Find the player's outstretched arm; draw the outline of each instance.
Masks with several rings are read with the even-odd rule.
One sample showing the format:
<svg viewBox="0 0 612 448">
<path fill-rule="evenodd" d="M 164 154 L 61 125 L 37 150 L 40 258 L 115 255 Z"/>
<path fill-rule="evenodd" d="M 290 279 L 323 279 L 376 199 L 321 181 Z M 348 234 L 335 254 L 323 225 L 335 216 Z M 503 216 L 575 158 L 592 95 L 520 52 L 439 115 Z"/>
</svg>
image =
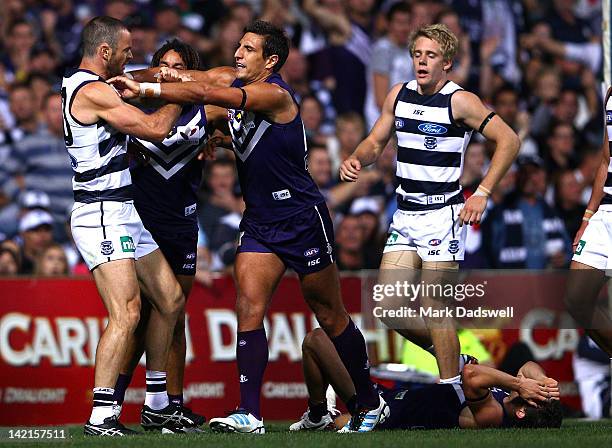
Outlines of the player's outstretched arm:
<svg viewBox="0 0 612 448">
<path fill-rule="evenodd" d="M 223 66 L 207 70 L 186 70 L 179 72 L 177 70 L 166 67 L 155 67 L 127 72 L 126 76 L 138 82 L 156 82 L 160 81 L 177 82 L 180 74 L 188 75 L 193 81 L 204 82 L 213 87 L 229 87 L 235 78 L 235 68 L 227 66 Z"/>
<path fill-rule="evenodd" d="M 518 154 L 520 146 L 520 140 L 516 133 L 499 117 L 486 108 L 480 99 L 471 92 L 459 91 L 452 96 L 451 105 L 453 112 L 454 119 L 468 127 L 479 131 L 489 140 L 495 142 L 496 148 L 489 169 L 475 193 L 466 202 L 459 216 L 460 224 L 475 224 L 479 223 L 485 210 L 488 197 L 510 167 Z"/>
<path fill-rule="evenodd" d="M 395 101 L 403 84 L 397 84 L 391 89 L 386 98 L 380 116 L 367 137 L 359 144 L 355 150 L 342 164 L 340 168 L 340 179 L 347 182 L 354 182 L 358 179 L 361 168 L 369 165 L 375 162 L 382 152 L 390 139 L 395 121 L 394 110 Z"/>
<path fill-rule="evenodd" d="M 73 112 L 79 110 L 78 119 L 83 122 L 92 123 L 99 119 L 103 119 L 120 132 L 151 141 L 161 141 L 168 135 L 180 113 L 181 107 L 175 104 L 167 104 L 154 113 L 148 115 L 135 107 L 125 103 L 109 85 L 101 82 L 96 82 L 83 87 L 73 106 Z"/>
<path fill-rule="evenodd" d="M 241 88 L 234 87 L 214 88 L 203 82 L 139 83 L 124 76 L 120 76 L 107 80 L 120 92 L 121 98 L 130 99 L 138 97 L 156 97 L 172 103 L 186 103 L 209 104 L 227 108 L 256 111 L 266 114 L 274 120 L 284 121 L 283 111 L 288 110 L 294 117 L 297 110 L 289 93 L 278 85 L 270 83 L 257 83 L 245 86 Z"/>
</svg>

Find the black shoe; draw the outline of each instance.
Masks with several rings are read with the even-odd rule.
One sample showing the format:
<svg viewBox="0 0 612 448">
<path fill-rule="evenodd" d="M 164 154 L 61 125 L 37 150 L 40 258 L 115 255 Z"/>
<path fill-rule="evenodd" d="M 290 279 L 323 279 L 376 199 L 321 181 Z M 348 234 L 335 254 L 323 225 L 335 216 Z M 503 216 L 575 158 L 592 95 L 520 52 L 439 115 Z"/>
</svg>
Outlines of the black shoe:
<svg viewBox="0 0 612 448">
<path fill-rule="evenodd" d="M 104 419 L 103 423 L 99 425 L 94 425 L 88 421 L 84 426 L 84 435 L 89 436 L 108 436 L 112 437 L 119 436 L 131 436 L 141 434 L 136 431 L 127 428 L 118 421 L 116 416 L 112 416 Z"/>
<path fill-rule="evenodd" d="M 183 416 L 181 422 L 184 426 L 189 428 L 202 426 L 206 421 L 205 416 L 195 413 L 189 408 L 183 405 L 180 406 Z"/>
<path fill-rule="evenodd" d="M 189 426 L 193 426 L 193 421 L 190 419 L 184 416 L 183 408 L 175 404 L 170 404 L 161 410 L 154 410 L 144 404 L 141 414 L 141 426 L 147 431 L 161 431 L 165 433 L 182 433 L 187 432 L 182 428 Z"/>
</svg>

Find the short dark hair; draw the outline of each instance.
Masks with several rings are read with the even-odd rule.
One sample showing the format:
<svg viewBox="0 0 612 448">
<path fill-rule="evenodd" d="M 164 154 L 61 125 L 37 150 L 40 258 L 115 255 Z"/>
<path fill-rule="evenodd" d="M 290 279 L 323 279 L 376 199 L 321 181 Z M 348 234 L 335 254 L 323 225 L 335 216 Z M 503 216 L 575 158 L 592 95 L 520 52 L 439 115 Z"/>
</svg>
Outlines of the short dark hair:
<svg viewBox="0 0 612 448">
<path fill-rule="evenodd" d="M 560 428 L 562 423 L 563 415 L 561 405 L 559 400 L 548 400 L 543 403 L 539 403 L 537 407 L 530 405 L 520 397 L 516 397 L 512 402 L 514 404 L 521 405 L 525 405 L 525 416 L 522 418 L 517 418 L 516 415 L 512 415 L 513 426 L 519 428 Z"/>
<path fill-rule="evenodd" d="M 186 68 L 190 70 L 195 70 L 200 68 L 200 58 L 198 52 L 190 45 L 176 38 L 168 41 L 154 53 L 151 63 L 151 67 L 155 67 L 159 66 L 161 59 L 168 51 L 172 50 L 179 54 L 184 63 Z"/>
<path fill-rule="evenodd" d="M 394 3 L 389 9 L 386 14 L 386 19 L 390 22 L 393 18 L 393 17 L 396 13 L 400 13 L 411 14 L 412 10 L 411 5 L 402 1 L 398 2 Z"/>
<path fill-rule="evenodd" d="M 92 19 L 87 23 L 82 32 L 81 43 L 84 57 L 93 57 L 97 49 L 102 43 L 107 43 L 114 51 L 117 47 L 118 39 L 120 32 L 127 29 L 126 25 L 119 20 L 108 16 L 99 16 Z"/>
<path fill-rule="evenodd" d="M 59 92 L 55 90 L 51 90 L 45 94 L 42 101 L 42 105 L 43 109 L 46 109 L 48 105 L 50 99 L 56 96 L 61 96 L 60 92 Z"/>
<path fill-rule="evenodd" d="M 514 95 L 518 102 L 519 97 L 519 93 L 511 84 L 505 83 L 496 90 L 492 96 L 492 101 L 491 101 L 493 105 L 497 104 L 498 101 L 502 94 L 506 93 L 510 93 Z"/>
<path fill-rule="evenodd" d="M 253 33 L 264 37 L 263 53 L 263 57 L 267 58 L 273 55 L 278 55 L 278 61 L 273 68 L 273 72 L 278 72 L 286 61 L 289 51 L 289 40 L 284 31 L 280 28 L 275 26 L 268 22 L 260 20 L 256 20 L 244 28 L 244 33 Z"/>
</svg>

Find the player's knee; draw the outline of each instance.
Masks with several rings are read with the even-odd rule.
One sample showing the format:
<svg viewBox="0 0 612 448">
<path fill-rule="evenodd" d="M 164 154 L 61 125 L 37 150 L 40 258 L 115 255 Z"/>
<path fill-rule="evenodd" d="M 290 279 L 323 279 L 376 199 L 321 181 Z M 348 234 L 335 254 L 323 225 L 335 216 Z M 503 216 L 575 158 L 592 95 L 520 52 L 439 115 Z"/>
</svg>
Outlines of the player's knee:
<svg viewBox="0 0 612 448">
<path fill-rule="evenodd" d="M 315 350 L 316 346 L 320 343 L 321 339 L 327 337 L 323 329 L 317 328 L 307 334 L 303 341 L 302 346 L 302 350 L 305 351 L 311 350 Z"/>
<path fill-rule="evenodd" d="M 265 313 L 265 302 L 255 299 L 247 294 L 239 294 L 236 303 L 236 310 L 239 323 L 247 324 L 252 324 L 257 327 L 262 324 Z"/>
<path fill-rule="evenodd" d="M 128 301 L 123 309 L 109 317 L 110 322 L 123 333 L 127 334 L 131 334 L 135 332 L 140 319 L 140 313 L 141 305 L 140 298 L 137 294 L 135 297 Z"/>
<path fill-rule="evenodd" d="M 173 289 L 167 295 L 161 310 L 162 314 L 169 315 L 178 316 L 184 308 L 185 301 L 184 296 L 180 287 L 177 283 Z"/>
</svg>

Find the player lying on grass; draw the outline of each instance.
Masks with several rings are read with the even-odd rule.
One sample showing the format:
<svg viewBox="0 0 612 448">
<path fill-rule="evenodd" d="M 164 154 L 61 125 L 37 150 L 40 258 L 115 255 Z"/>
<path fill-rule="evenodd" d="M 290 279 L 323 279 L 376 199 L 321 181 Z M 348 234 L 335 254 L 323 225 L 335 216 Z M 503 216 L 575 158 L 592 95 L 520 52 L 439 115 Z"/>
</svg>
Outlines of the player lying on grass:
<svg viewBox="0 0 612 448">
<path fill-rule="evenodd" d="M 544 370 L 535 362 L 526 362 L 515 377 L 493 368 L 467 363 L 462 370 L 462 384 L 435 384 L 413 389 L 400 388 L 391 390 L 379 386 L 380 393 L 390 408 L 390 415 L 377 425 L 375 429 L 420 429 L 514 427 L 560 427 L 562 419 L 557 381 L 546 376 Z M 351 416 L 328 409 L 325 393 L 329 383 L 342 400 L 353 395 L 356 391 L 348 374 L 327 335 L 321 329 L 315 329 L 306 336 L 303 343 L 303 370 L 309 394 L 308 409 L 299 421 L 291 425 L 290 430 L 320 430 L 342 428 Z"/>
</svg>

